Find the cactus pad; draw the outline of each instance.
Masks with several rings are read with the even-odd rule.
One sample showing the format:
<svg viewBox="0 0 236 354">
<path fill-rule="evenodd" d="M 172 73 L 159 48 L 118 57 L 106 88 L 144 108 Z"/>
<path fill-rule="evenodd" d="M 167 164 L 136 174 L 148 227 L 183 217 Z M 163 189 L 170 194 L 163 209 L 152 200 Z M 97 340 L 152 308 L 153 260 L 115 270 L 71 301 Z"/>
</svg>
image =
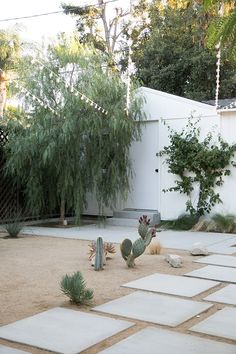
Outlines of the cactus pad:
<svg viewBox="0 0 236 354">
<path fill-rule="evenodd" d="M 124 239 L 120 246 L 121 253 L 124 260 L 128 260 L 127 259 L 131 252 L 132 248 L 132 241 L 129 239 Z"/>
<path fill-rule="evenodd" d="M 133 244 L 132 248 L 132 252 L 134 257 L 135 258 L 139 257 L 145 250 L 146 247 L 145 246 L 144 240 L 142 238 L 138 238 Z"/>
</svg>

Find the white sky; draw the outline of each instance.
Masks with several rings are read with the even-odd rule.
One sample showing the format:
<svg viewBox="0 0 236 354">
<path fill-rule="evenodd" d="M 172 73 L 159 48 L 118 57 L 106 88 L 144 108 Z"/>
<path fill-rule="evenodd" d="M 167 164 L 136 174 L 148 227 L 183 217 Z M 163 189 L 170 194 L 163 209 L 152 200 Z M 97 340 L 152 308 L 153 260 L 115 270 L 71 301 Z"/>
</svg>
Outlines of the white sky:
<svg viewBox="0 0 236 354">
<path fill-rule="evenodd" d="M 41 39 L 48 39 L 54 37 L 57 33 L 62 32 L 71 33 L 75 28 L 75 24 L 76 20 L 71 17 L 72 16 L 61 14 L 52 15 L 21 20 L 4 22 L 0 22 L 0 29 L 12 27 L 17 24 L 20 25 L 20 35 L 24 40 L 41 42 Z M 3 2 L 0 13 L 0 20 L 5 19 L 38 14 L 62 10 L 60 6 L 62 2 L 69 4 L 75 5 L 94 4 L 98 2 L 95 0 L 42 0 L 37 1 L 29 0 L 8 0 Z M 129 6 L 129 0 L 119 0 L 112 4 L 108 4 L 109 7 L 115 6 L 118 7 L 124 7 L 126 10 Z"/>
</svg>

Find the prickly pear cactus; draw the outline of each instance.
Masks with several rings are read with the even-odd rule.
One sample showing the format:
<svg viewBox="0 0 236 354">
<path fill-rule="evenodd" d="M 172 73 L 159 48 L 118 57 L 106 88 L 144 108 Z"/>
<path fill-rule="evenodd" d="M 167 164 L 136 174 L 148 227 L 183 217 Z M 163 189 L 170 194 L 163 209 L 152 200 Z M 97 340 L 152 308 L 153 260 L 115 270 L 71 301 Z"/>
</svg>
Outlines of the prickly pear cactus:
<svg viewBox="0 0 236 354">
<path fill-rule="evenodd" d="M 131 240 L 127 239 L 124 239 L 120 246 L 121 253 L 124 260 L 128 260 L 127 259 L 131 252 L 132 248 L 132 244 Z"/>
<path fill-rule="evenodd" d="M 98 237 L 96 243 L 96 251 L 94 267 L 95 270 L 98 271 L 103 269 L 104 257 L 104 252 L 103 241 L 102 237 Z"/>
<path fill-rule="evenodd" d="M 152 239 L 152 238 L 156 236 L 156 232 L 155 228 L 153 228 L 149 229 L 150 219 L 147 219 L 147 216 L 143 215 L 144 216 L 140 217 L 139 222 L 138 232 L 140 236 L 132 245 L 132 241 L 128 239 L 123 240 L 120 247 L 122 256 L 126 262 L 128 267 L 130 267 L 130 268 L 135 266 L 135 258 L 139 257 L 142 253 L 143 254 L 146 248 L 150 243 Z"/>
</svg>

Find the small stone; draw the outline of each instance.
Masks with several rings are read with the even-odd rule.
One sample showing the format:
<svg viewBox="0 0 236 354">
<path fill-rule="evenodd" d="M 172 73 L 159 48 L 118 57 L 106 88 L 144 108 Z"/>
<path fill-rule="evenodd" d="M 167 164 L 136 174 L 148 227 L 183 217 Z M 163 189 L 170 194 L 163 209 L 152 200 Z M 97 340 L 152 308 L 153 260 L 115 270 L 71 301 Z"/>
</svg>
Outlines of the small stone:
<svg viewBox="0 0 236 354">
<path fill-rule="evenodd" d="M 196 256 L 205 256 L 209 255 L 209 251 L 207 249 L 203 244 L 199 243 L 195 243 L 190 251 L 191 255 Z"/>
<path fill-rule="evenodd" d="M 167 254 L 166 256 L 166 260 L 172 267 L 177 268 L 182 267 L 183 265 L 183 260 L 181 256 L 177 255 Z"/>
<path fill-rule="evenodd" d="M 94 266 L 95 262 L 95 254 L 91 259 L 91 266 Z"/>
</svg>

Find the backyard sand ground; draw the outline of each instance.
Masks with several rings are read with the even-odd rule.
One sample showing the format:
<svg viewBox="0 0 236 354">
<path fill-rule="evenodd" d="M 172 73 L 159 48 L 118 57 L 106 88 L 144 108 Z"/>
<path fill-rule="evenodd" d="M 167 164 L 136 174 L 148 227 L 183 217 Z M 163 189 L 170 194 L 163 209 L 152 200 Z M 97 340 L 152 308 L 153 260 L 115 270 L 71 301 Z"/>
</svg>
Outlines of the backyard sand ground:
<svg viewBox="0 0 236 354">
<path fill-rule="evenodd" d="M 55 307 L 63 307 L 85 311 L 90 311 L 90 307 L 71 305 L 67 297 L 62 294 L 59 284 L 63 275 L 81 271 L 89 287 L 94 290 L 94 296 L 93 307 L 128 294 L 134 292 L 134 289 L 122 288 L 121 285 L 128 282 L 157 272 L 174 275 L 182 275 L 187 272 L 205 266 L 191 262 L 195 259 L 186 251 L 162 249 L 161 255 L 154 255 L 144 254 L 138 258 L 134 269 L 128 269 L 120 254 L 119 245 L 115 245 L 117 251 L 108 261 L 103 271 L 95 272 L 88 259 L 88 249 L 89 241 L 57 238 L 53 237 L 21 236 L 17 239 L 4 239 L 4 233 L 0 233 L 0 258 L 1 262 L 0 281 L 0 325 L 5 325 Z M 151 325 L 141 321 L 132 321 L 137 325 L 128 330 L 112 337 L 83 352 L 93 354 L 113 344 L 144 327 Z M 188 333 L 188 328 L 225 306 L 216 303 L 213 308 L 204 313 L 198 318 L 194 318 L 171 330 Z M 165 260 L 165 253 L 172 253 L 181 255 L 184 260 L 184 268 L 171 268 Z M 23 345 L 0 340 L 0 344 L 7 345 L 37 354 L 45 354 L 50 352 Z M 216 288 L 194 297 L 193 300 L 199 300 L 217 289 Z M 235 344 L 235 341 L 225 340 L 223 341 Z M 221 284 L 217 288 L 225 286 Z M 223 339 L 215 338 L 221 341 Z"/>
</svg>

